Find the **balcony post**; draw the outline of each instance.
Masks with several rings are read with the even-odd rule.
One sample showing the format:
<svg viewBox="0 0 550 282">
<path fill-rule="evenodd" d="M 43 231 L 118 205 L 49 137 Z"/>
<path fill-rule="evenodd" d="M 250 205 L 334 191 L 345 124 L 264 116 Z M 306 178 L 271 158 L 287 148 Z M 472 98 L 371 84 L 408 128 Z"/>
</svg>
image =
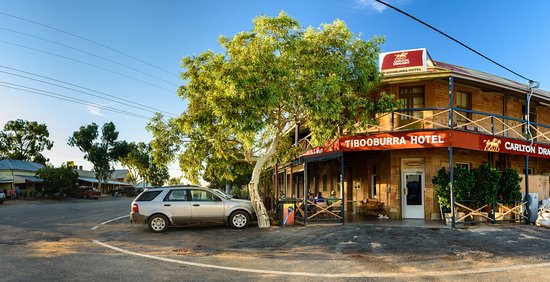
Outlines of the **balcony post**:
<svg viewBox="0 0 550 282">
<path fill-rule="evenodd" d="M 449 78 L 449 110 L 450 108 L 449 117 L 449 128 L 452 129 L 454 128 L 454 120 L 453 122 L 454 116 L 454 79 L 451 75 Z"/>
<path fill-rule="evenodd" d="M 454 181 L 453 158 L 453 153 L 452 140 L 449 149 L 449 157 L 450 179 L 450 190 L 452 221 L 452 228 L 456 228 L 456 224 L 454 196 Z M 449 115 L 449 127 L 453 130 L 453 121 L 454 111 L 453 107 L 454 97 L 454 79 L 451 75 L 449 78 L 449 106 L 450 110 Z"/>
</svg>

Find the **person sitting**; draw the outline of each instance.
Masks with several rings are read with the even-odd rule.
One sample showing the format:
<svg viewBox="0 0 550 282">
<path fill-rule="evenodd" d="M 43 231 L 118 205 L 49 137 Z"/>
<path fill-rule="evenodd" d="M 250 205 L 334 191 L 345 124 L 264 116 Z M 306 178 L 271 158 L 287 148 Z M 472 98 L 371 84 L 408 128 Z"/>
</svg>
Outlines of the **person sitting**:
<svg viewBox="0 0 550 282">
<path fill-rule="evenodd" d="M 315 203 L 325 202 L 325 198 L 322 196 L 322 192 L 318 192 L 317 196 L 315 197 L 314 202 Z"/>
</svg>

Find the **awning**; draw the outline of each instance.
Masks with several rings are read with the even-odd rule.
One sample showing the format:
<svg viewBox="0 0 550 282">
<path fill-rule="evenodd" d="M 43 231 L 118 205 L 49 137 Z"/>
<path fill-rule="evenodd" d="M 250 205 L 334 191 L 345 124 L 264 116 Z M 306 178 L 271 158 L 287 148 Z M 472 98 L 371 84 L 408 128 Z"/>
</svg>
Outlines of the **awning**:
<svg viewBox="0 0 550 282">
<path fill-rule="evenodd" d="M 26 183 L 43 183 L 43 179 L 41 178 L 36 177 L 32 176 L 27 176 L 15 175 L 14 174 L 13 183 L 19 184 Z"/>
<path fill-rule="evenodd" d="M 79 180 L 91 183 L 99 183 L 99 182 L 96 178 L 82 177 L 78 177 Z M 121 185 L 128 185 L 128 183 L 117 181 L 112 180 L 109 180 L 103 184 Z"/>
</svg>

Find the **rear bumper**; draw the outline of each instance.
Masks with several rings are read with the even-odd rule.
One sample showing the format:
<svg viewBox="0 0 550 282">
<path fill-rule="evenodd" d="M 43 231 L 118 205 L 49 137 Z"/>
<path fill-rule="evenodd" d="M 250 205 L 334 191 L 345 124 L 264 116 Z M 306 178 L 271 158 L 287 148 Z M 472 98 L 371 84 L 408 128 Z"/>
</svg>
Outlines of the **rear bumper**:
<svg viewBox="0 0 550 282">
<path fill-rule="evenodd" d="M 147 219 L 145 216 L 138 213 L 131 213 L 130 216 L 130 222 L 133 223 L 142 224 L 146 223 Z"/>
</svg>

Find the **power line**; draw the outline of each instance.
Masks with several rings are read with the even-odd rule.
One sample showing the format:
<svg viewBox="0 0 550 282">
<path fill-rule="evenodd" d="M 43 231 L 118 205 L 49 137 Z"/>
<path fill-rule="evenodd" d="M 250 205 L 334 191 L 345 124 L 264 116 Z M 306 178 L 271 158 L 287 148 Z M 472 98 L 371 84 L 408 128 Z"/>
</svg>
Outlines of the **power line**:
<svg viewBox="0 0 550 282">
<path fill-rule="evenodd" d="M 28 49 L 39 52 L 62 58 L 82 64 L 86 65 L 102 70 L 109 72 L 131 79 L 157 88 L 172 93 L 173 91 L 169 89 L 163 87 L 143 80 L 138 78 L 121 73 L 113 70 L 96 65 L 66 56 L 58 54 L 44 50 L 21 44 L 0 40 L 0 43 L 2 43 L 10 45 Z"/>
<path fill-rule="evenodd" d="M 4 27 L 0 27 L 1 30 L 5 30 L 14 33 L 41 40 L 67 48 L 101 59 L 121 66 L 148 76 L 175 86 L 178 86 L 172 82 L 151 74 L 140 70 L 136 68 L 127 65 L 108 58 L 103 56 L 92 53 L 66 44 L 45 38 L 26 33 Z"/>
<path fill-rule="evenodd" d="M 442 35 L 464 47 L 478 55 L 504 69 L 512 73 L 517 76 L 522 78 L 528 81 L 530 85 L 536 82 L 512 70 L 497 62 L 493 60 L 481 53 L 449 35 L 442 31 L 423 21 L 410 14 L 399 9 L 387 3 L 380 0 L 375 0 L 375 1 L 388 7 L 402 14 L 407 16 L 420 23 L 426 26 Z"/>
<path fill-rule="evenodd" d="M 60 94 L 34 88 L 2 81 L 0 81 L 0 87 L 8 88 L 26 92 L 58 99 L 70 102 L 84 105 L 91 106 L 106 110 L 134 117 L 141 118 L 146 120 L 150 120 L 150 117 L 138 114 L 107 106 L 99 105 L 95 103 Z"/>
<path fill-rule="evenodd" d="M 171 72 L 138 58 L 121 51 L 113 48 L 104 44 L 98 42 L 76 34 L 54 27 L 34 21 L 28 19 L 13 15 L 4 12 L 0 12 L 0 14 L 6 16 L 14 18 L 19 20 L 28 22 L 37 25 L 66 34 L 71 36 L 94 44 L 110 50 L 140 62 L 154 68 L 169 74 L 173 76 L 178 77 Z"/>
<path fill-rule="evenodd" d="M 0 65 L 0 68 L 3 68 L 47 79 L 89 91 L 100 94 L 105 96 L 114 98 L 115 100 L 103 97 L 80 90 L 50 82 L 30 77 L 18 74 L 0 70 L 0 73 L 4 73 L 10 75 L 19 77 L 47 84 L 81 93 L 114 102 L 134 108 L 154 113 L 159 112 L 174 117 L 178 115 L 158 109 L 135 102 L 99 91 L 84 87 L 71 83 L 30 72 L 25 71 L 18 69 Z"/>
</svg>

